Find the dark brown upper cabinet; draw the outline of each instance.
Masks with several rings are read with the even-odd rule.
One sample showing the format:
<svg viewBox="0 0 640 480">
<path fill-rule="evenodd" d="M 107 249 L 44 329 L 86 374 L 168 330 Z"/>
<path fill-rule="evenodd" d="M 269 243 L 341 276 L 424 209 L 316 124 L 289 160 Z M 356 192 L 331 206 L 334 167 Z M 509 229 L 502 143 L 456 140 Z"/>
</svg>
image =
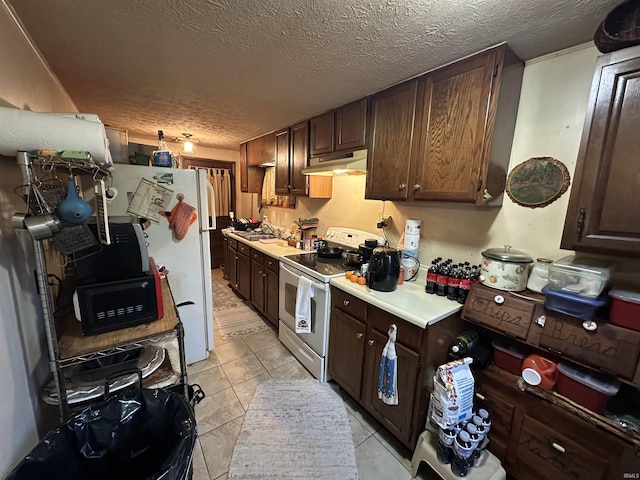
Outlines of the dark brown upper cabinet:
<svg viewBox="0 0 640 480">
<path fill-rule="evenodd" d="M 274 165 L 275 161 L 275 133 L 270 133 L 247 142 L 247 150 L 248 166 L 253 167 L 268 164 Z"/>
<path fill-rule="evenodd" d="M 503 196 L 519 99 L 524 64 L 503 44 L 394 87 L 377 95 L 372 99 L 366 197 L 374 199 L 433 201 L 500 206 Z"/>
<path fill-rule="evenodd" d="M 248 161 L 248 141 L 240 145 L 240 169 L 241 192 L 246 193 L 261 193 L 264 176 L 264 168 L 252 166 L 249 166 Z"/>
<path fill-rule="evenodd" d="M 631 255 L 640 253 L 640 196 L 638 192 L 640 175 L 640 163 L 637 156 L 640 151 L 640 61 L 640 47 L 632 47 L 601 56 L 597 62 L 592 84 L 582 137 L 561 244 L 561 248 L 602 253 Z"/>
<path fill-rule="evenodd" d="M 373 199 L 398 200 L 407 200 L 407 187 L 411 154 L 413 148 L 414 134 L 414 122 L 417 94 L 417 80 L 411 80 L 372 96 L 369 121 L 369 133 L 367 159 L 367 169 L 365 197 Z"/>
<path fill-rule="evenodd" d="M 368 98 L 361 99 L 310 119 L 310 156 L 319 156 L 341 151 L 353 150 L 364 147 L 366 143 L 367 110 Z"/>
</svg>

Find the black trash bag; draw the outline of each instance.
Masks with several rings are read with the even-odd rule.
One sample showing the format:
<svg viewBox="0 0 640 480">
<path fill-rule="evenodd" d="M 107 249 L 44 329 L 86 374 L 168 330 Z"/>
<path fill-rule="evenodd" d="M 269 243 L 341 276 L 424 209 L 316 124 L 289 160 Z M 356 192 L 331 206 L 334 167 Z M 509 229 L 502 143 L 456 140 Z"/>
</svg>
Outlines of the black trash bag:
<svg viewBox="0 0 640 480">
<path fill-rule="evenodd" d="M 9 476 L 7 480 L 157 480 L 185 480 L 190 473 L 193 450 L 197 435 L 196 421 L 192 408 L 183 395 L 159 389 L 140 389 L 119 397 L 114 397 L 98 405 L 87 408 L 60 427 L 48 433 L 45 437 L 20 463 Z"/>
</svg>

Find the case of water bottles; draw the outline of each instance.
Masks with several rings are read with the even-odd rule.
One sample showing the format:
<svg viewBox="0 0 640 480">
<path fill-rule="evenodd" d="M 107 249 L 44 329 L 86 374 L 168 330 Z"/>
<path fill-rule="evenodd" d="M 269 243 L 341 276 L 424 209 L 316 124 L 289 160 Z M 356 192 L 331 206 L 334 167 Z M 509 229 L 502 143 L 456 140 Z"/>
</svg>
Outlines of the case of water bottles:
<svg viewBox="0 0 640 480">
<path fill-rule="evenodd" d="M 481 464 L 483 455 L 485 454 L 487 445 L 489 441 L 487 435 L 491 427 L 490 413 L 485 409 L 480 409 L 473 414 L 471 419 L 446 428 L 439 428 L 438 447 L 436 453 L 438 461 L 443 464 L 450 464 L 453 475 L 461 477 L 467 476 L 473 467 Z"/>
</svg>

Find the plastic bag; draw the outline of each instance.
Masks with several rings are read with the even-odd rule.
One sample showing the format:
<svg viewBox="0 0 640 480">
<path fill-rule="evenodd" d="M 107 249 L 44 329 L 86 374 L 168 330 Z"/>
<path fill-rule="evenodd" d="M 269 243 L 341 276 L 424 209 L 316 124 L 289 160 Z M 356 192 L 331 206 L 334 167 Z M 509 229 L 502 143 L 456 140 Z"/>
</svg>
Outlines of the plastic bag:
<svg viewBox="0 0 640 480">
<path fill-rule="evenodd" d="M 191 468 L 192 454 L 197 435 L 196 423 L 193 409 L 184 396 L 159 389 L 140 389 L 134 392 L 110 399 L 98 405 L 87 408 L 56 429 L 48 433 L 44 438 L 20 463 L 9 476 L 8 480 L 46 479 L 57 480 L 135 480 L 179 480 L 187 478 Z"/>
</svg>

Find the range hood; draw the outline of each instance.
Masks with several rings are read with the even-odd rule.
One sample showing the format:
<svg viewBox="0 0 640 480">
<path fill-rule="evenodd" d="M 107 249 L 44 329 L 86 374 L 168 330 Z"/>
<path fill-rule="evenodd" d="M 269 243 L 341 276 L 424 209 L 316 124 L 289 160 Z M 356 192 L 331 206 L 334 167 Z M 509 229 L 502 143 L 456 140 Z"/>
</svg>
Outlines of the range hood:
<svg viewBox="0 0 640 480">
<path fill-rule="evenodd" d="M 301 171 L 305 175 L 331 176 L 343 174 L 354 175 L 358 175 L 366 174 L 366 166 L 367 150 L 363 149 L 347 153 L 339 153 L 317 158 L 311 158 L 308 166 Z"/>
</svg>

